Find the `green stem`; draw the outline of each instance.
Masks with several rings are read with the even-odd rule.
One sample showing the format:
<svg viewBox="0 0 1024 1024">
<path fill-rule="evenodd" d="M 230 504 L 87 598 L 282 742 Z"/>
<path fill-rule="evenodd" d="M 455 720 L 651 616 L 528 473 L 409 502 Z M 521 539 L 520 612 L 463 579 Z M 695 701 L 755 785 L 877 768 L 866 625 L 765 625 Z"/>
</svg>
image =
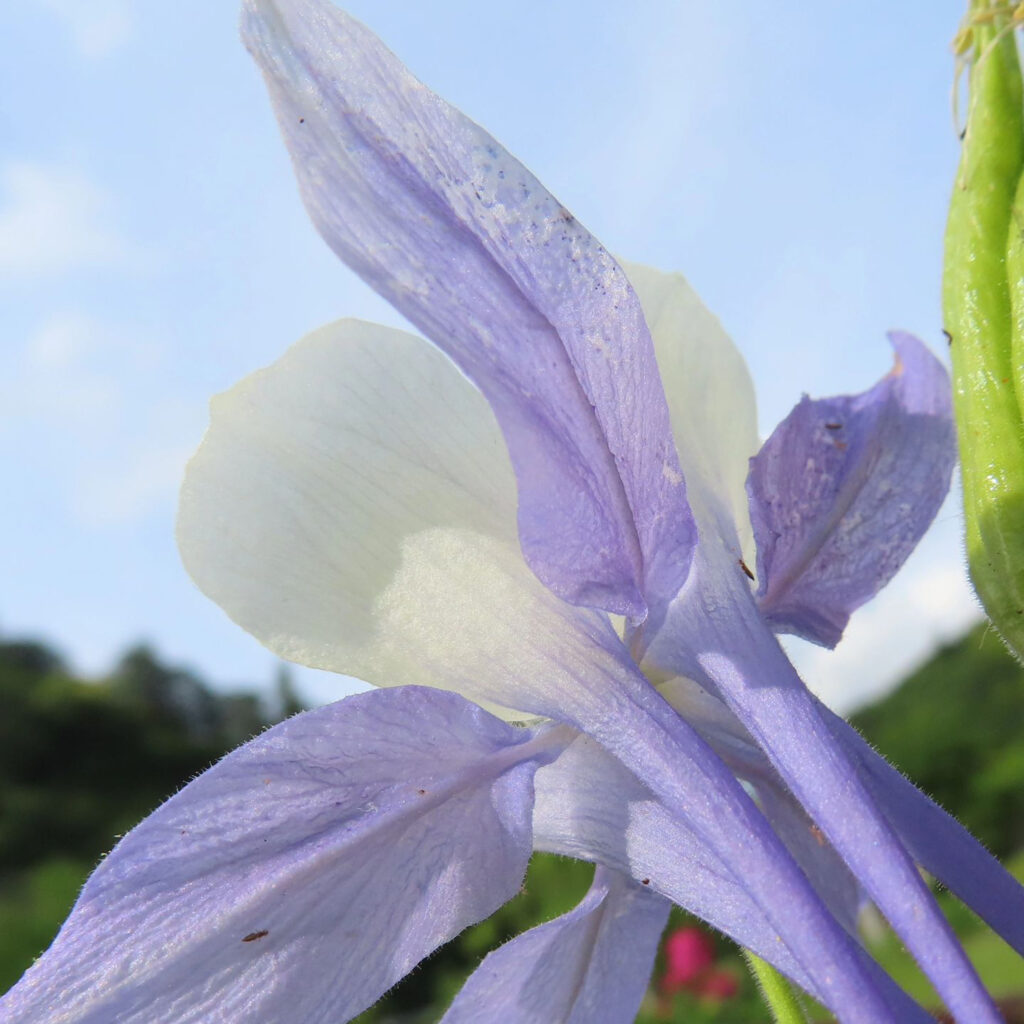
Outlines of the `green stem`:
<svg viewBox="0 0 1024 1024">
<path fill-rule="evenodd" d="M 796 990 L 785 977 L 766 962 L 744 948 L 743 953 L 765 1001 L 768 1005 L 772 1013 L 774 1024 L 807 1024 L 808 1019 Z"/>
</svg>

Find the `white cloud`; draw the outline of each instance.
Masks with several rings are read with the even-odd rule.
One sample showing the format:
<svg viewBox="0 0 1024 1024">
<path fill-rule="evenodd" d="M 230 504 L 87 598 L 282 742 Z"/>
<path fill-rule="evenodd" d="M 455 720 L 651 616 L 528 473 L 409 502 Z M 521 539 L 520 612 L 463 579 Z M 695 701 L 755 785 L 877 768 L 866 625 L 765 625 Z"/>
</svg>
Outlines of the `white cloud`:
<svg viewBox="0 0 1024 1024">
<path fill-rule="evenodd" d="M 110 199 L 106 194 L 74 170 L 26 161 L 10 161 L 0 168 L 0 276 L 17 279 L 54 275 L 77 269 L 138 264 L 140 254 L 135 247 L 119 235 L 109 222 Z"/>
<path fill-rule="evenodd" d="M 48 317 L 20 348 L 4 347 L 5 357 L 0 365 L 0 399 L 4 412 L 0 425 L 0 435 L 23 430 L 31 423 L 34 427 L 78 432 L 84 429 L 93 432 L 103 427 L 120 406 L 123 396 L 119 379 L 103 365 L 104 356 L 112 347 L 109 330 L 92 318 L 78 312 L 59 312 Z"/>
<path fill-rule="evenodd" d="M 167 389 L 165 351 L 155 339 L 129 325 L 107 323 L 75 310 L 49 315 L 20 346 L 0 347 L 0 455 L 28 459 L 33 471 L 57 482 L 76 521 L 90 528 L 103 528 L 139 520 L 159 505 L 172 501 L 203 417 L 202 403 L 186 403 Z"/>
<path fill-rule="evenodd" d="M 30 339 L 25 347 L 25 366 L 42 374 L 70 370 L 87 363 L 90 357 L 100 352 L 109 345 L 102 325 L 89 316 L 75 312 L 59 312 L 50 316 Z"/>
<path fill-rule="evenodd" d="M 129 0 L 37 0 L 40 6 L 57 15 L 63 22 L 77 50 L 82 56 L 92 59 L 101 58 L 123 45 L 131 36 L 133 28 L 132 8 Z"/>
<path fill-rule="evenodd" d="M 117 460 L 111 460 L 81 480 L 74 502 L 76 515 L 87 526 L 104 527 L 121 525 L 139 520 L 155 507 L 174 498 L 180 486 L 186 463 L 194 448 L 192 443 L 169 440 L 155 443 L 148 437 L 145 450 L 136 450 Z"/>
<path fill-rule="evenodd" d="M 43 320 L 21 347 L 5 345 L 0 363 L 0 399 L 4 413 L 2 423 L 11 426 L 27 419 L 63 427 L 101 429 L 108 421 L 104 414 L 118 414 L 126 399 L 129 384 L 159 372 L 164 352 L 154 340 L 125 327 L 112 325 L 79 311 L 56 311 Z"/>
</svg>

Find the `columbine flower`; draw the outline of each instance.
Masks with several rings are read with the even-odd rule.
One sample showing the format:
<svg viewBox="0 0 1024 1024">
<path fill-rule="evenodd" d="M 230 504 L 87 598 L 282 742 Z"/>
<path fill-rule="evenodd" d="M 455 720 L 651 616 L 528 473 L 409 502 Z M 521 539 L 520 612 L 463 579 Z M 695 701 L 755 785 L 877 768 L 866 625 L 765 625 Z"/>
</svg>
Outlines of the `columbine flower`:
<svg viewBox="0 0 1024 1024">
<path fill-rule="evenodd" d="M 287 721 L 225 758 L 131 832 L 100 865 L 52 947 L 4 1001 L 5 1020 L 339 1022 L 355 1016 L 441 943 L 494 910 L 518 890 L 532 848 L 580 856 L 598 864 L 590 893 L 570 914 L 534 928 L 485 958 L 445 1016 L 445 1021 L 619 1022 L 634 1016 L 672 899 L 784 971 L 848 1022 L 928 1020 L 873 962 L 855 939 L 856 908 L 866 895 L 885 913 L 942 995 L 963 1021 L 997 1020 L 996 1012 L 921 880 L 915 862 L 945 881 L 1010 941 L 1024 949 L 1024 893 L 968 835 L 809 695 L 774 639 L 777 629 L 834 644 L 851 612 L 890 578 L 921 535 L 946 491 L 952 460 L 948 380 L 920 343 L 903 334 L 894 338 L 898 365 L 875 388 L 855 398 L 803 401 L 748 465 L 756 446 L 750 384 L 739 356 L 681 278 L 628 267 L 626 273 L 535 178 L 477 127 L 411 77 L 372 34 L 322 0 L 247 0 L 245 40 L 263 68 L 303 193 L 317 227 L 342 258 L 385 296 L 437 346 L 401 332 L 343 320 L 299 344 L 214 403 L 210 431 L 191 463 L 181 499 L 179 541 L 189 572 L 230 615 L 283 657 L 398 687 L 353 697 Z"/>
</svg>

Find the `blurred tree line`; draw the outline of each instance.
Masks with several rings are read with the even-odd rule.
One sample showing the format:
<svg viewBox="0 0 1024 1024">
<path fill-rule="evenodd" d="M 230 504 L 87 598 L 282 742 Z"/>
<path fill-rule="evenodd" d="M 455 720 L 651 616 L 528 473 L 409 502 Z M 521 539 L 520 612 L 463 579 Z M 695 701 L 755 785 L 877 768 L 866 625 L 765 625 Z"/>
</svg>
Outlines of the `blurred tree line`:
<svg viewBox="0 0 1024 1024">
<path fill-rule="evenodd" d="M 216 694 L 193 672 L 165 665 L 144 645 L 129 650 L 107 677 L 91 681 L 76 676 L 49 646 L 29 641 L 0 642 L 0 860 L 0 991 L 5 990 L 49 943 L 89 871 L 118 838 L 175 791 L 226 752 L 301 706 L 286 670 L 278 676 L 276 697 L 268 703 L 251 693 Z"/>
<path fill-rule="evenodd" d="M 147 646 L 130 649 L 107 677 L 87 680 L 76 676 L 51 648 L 33 641 L 0 641 L 0 925 L 0 992 L 10 986 L 51 940 L 89 871 L 120 835 L 224 753 L 302 707 L 286 668 L 282 667 L 270 700 L 245 692 L 219 693 L 193 672 L 164 664 Z M 966 824 L 996 853 L 1005 857 L 1024 846 L 1024 670 L 1006 654 L 997 638 L 980 628 L 940 652 L 888 698 L 852 719 L 871 742 Z M 591 870 L 587 865 L 539 855 L 533 861 L 522 893 L 493 917 L 462 934 L 359 1019 L 363 1022 L 433 1020 L 486 951 L 533 925 L 570 909 L 588 888 Z M 642 1020 L 750 1022 L 765 1016 L 736 950 L 721 942 L 721 964 L 736 977 L 738 995 L 715 1004 L 676 993 L 669 1004 L 654 991 Z M 674 926 L 685 924 L 685 916 L 676 912 Z"/>
</svg>

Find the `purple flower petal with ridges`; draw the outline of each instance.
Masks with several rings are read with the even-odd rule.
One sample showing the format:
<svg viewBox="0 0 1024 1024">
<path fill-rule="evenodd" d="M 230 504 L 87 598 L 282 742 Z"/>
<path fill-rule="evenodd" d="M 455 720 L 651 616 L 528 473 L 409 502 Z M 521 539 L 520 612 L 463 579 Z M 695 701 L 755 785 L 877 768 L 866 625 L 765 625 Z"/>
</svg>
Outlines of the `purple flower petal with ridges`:
<svg viewBox="0 0 1024 1024">
<path fill-rule="evenodd" d="M 684 823 L 743 887 L 808 974 L 822 1001 L 847 1022 L 877 1023 L 896 1019 L 856 943 L 836 922 L 746 791 L 712 750 L 630 665 L 623 651 L 623 669 L 613 686 L 591 687 L 588 695 L 567 693 L 559 715 L 596 739 L 661 801 L 671 816 Z"/>
<path fill-rule="evenodd" d="M 620 874 L 598 867 L 591 888 L 579 905 L 570 912 L 523 933 L 488 955 L 472 974 L 440 1024 L 480 1024 L 489 1020 L 505 1024 L 595 1024 L 630 1024 L 634 1021 L 650 977 L 660 936 L 667 920 L 670 904 Z"/>
<path fill-rule="evenodd" d="M 865 898 L 859 882 L 800 805 L 777 779 L 751 781 L 755 788 L 758 802 L 773 828 L 783 841 L 836 918 L 852 933 L 856 932 L 858 915 Z"/>
<path fill-rule="evenodd" d="M 895 368 L 867 393 L 811 401 L 806 395 L 774 432 L 751 463 L 747 485 L 757 549 L 758 600 L 763 614 L 777 631 L 789 632 L 828 647 L 836 646 L 852 611 L 875 595 L 901 567 L 933 519 L 947 493 L 955 458 L 955 440 L 948 375 L 939 361 L 912 335 L 894 332 L 889 336 L 896 352 Z"/>
<path fill-rule="evenodd" d="M 829 992 L 818 987 L 742 884 L 707 845 L 689 827 L 672 815 L 623 765 L 587 736 L 581 736 L 538 772 L 535 779 L 534 840 L 536 848 L 597 863 L 624 874 L 693 913 L 777 967 L 819 1000 L 828 1003 Z M 889 1005 L 892 1020 L 907 1024 L 912 1021 L 930 1022 L 931 1017 L 909 998 L 863 950 L 850 943 L 868 975 Z M 842 1016 L 848 1010 L 840 1006 L 837 1011 Z"/>
<path fill-rule="evenodd" d="M 972 1022 L 998 1022 L 999 1014 L 904 847 L 864 787 L 849 756 L 834 741 L 818 705 L 795 672 L 756 607 L 749 589 L 737 578 L 732 566 L 706 561 L 702 545 L 692 568 L 686 591 L 671 608 L 662 630 L 648 642 L 646 657 L 650 663 L 694 679 L 720 695 L 774 765 L 779 774 L 897 932 L 954 1014 Z"/>
<path fill-rule="evenodd" d="M 673 707 L 693 723 L 700 735 L 737 776 L 753 787 L 760 807 L 837 919 L 852 933 L 857 932 L 857 920 L 863 897 L 862 888 L 817 827 L 785 786 L 774 767 L 725 704 L 688 680 L 677 677 L 661 686 L 660 691 Z M 568 751 L 559 756 L 560 762 L 568 755 Z"/>
<path fill-rule="evenodd" d="M 1024 887 L 962 825 L 915 786 L 871 747 L 850 725 L 826 709 L 822 711 L 836 739 L 860 765 L 860 775 L 877 803 L 918 863 L 940 881 L 981 917 L 1009 944 L 1024 957 Z"/>
<path fill-rule="evenodd" d="M 53 945 L 0 1003 L 0 1017 L 10 1024 L 110 1024 L 228 1020 L 240 1024 L 278 1020 L 339 1024 L 371 1004 L 432 950 L 516 895 L 531 851 L 532 776 L 558 736 L 512 728 L 454 694 L 411 687 L 365 693 L 288 720 L 229 755 L 156 811 L 124 839 L 95 871 Z"/>
<path fill-rule="evenodd" d="M 542 185 L 483 130 L 420 84 L 380 41 L 352 18 L 322 0 L 246 0 L 242 34 L 263 70 L 311 219 L 337 254 L 457 362 L 487 396 L 503 428 L 518 479 L 520 535 L 524 553 L 540 579 L 568 601 L 640 618 L 672 597 L 685 578 L 696 538 L 650 338 L 638 300 L 617 263 Z"/>
</svg>

